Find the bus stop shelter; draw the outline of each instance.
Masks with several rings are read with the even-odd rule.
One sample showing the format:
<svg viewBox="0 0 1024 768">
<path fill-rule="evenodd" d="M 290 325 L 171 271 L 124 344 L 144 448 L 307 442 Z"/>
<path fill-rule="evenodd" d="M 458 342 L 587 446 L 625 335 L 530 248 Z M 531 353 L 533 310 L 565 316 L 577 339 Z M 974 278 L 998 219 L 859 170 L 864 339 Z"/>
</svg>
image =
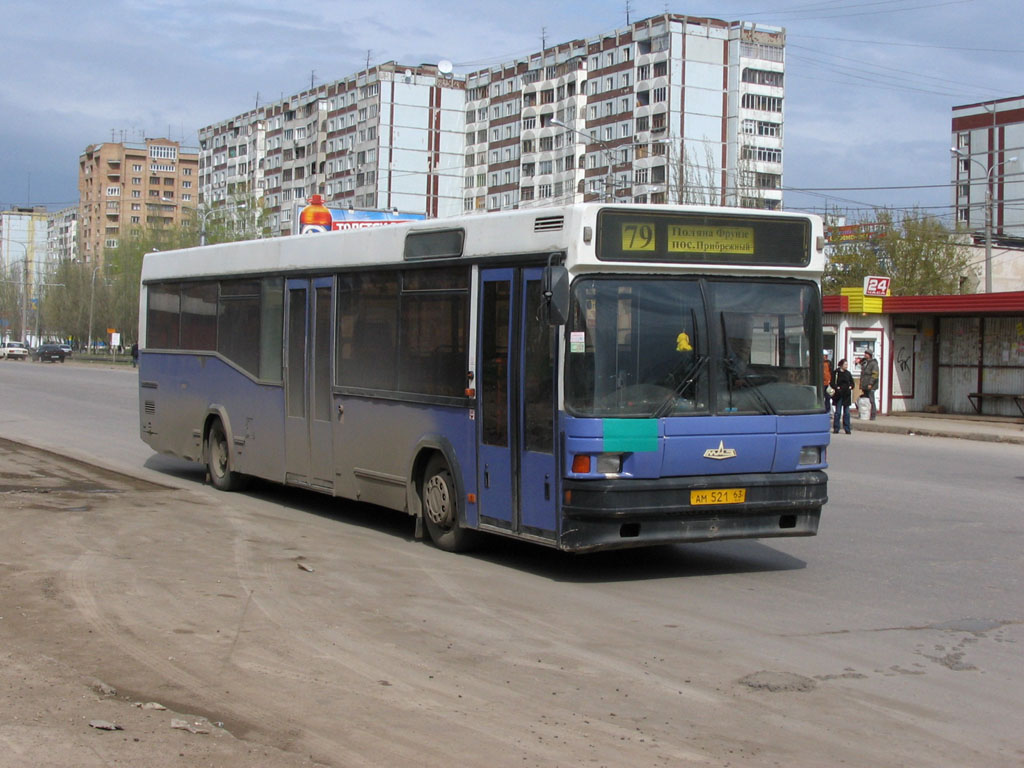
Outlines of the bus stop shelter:
<svg viewBox="0 0 1024 768">
<path fill-rule="evenodd" d="M 860 356 L 869 348 L 879 361 L 881 373 L 879 407 L 883 413 L 928 411 L 1024 418 L 1024 291 L 966 295 L 865 297 L 853 294 L 824 297 L 824 345 L 834 361 L 846 357 L 856 379 L 859 375 Z"/>
</svg>

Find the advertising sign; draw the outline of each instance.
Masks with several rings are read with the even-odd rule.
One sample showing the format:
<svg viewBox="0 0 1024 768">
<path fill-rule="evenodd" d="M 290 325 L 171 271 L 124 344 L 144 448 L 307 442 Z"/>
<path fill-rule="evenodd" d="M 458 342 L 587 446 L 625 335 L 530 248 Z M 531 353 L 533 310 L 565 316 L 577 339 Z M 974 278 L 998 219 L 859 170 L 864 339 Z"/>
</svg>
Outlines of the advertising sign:
<svg viewBox="0 0 1024 768">
<path fill-rule="evenodd" d="M 864 286 L 863 291 L 865 296 L 878 297 L 885 297 L 890 295 L 891 278 L 886 276 L 866 276 L 864 279 Z"/>
<path fill-rule="evenodd" d="M 309 204 L 303 207 L 297 217 L 300 222 L 300 234 L 306 234 L 329 231 L 360 229 L 426 219 L 425 214 L 401 213 L 396 210 L 360 210 L 336 208 L 330 208 L 324 205 L 322 195 L 312 195 Z"/>
<path fill-rule="evenodd" d="M 825 230 L 826 240 L 832 244 L 867 241 L 875 240 L 886 236 L 885 225 L 880 223 L 862 223 L 849 225 L 827 226 Z"/>
<path fill-rule="evenodd" d="M 376 211 L 337 209 L 328 209 L 332 213 L 332 230 L 346 230 L 380 226 L 391 224 L 422 220 L 426 218 L 424 214 L 416 214 L 402 213 L 395 211 Z"/>
</svg>

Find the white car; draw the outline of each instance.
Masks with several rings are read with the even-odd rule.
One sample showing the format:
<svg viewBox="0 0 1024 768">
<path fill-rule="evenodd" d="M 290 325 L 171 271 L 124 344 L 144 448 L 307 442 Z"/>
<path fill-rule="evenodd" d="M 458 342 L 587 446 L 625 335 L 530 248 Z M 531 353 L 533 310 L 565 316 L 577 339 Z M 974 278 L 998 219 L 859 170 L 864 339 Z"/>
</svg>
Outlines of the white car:
<svg viewBox="0 0 1024 768">
<path fill-rule="evenodd" d="M 29 350 L 24 343 L 16 341 L 8 341 L 0 345 L 0 358 L 19 360 L 27 360 L 29 356 Z"/>
</svg>

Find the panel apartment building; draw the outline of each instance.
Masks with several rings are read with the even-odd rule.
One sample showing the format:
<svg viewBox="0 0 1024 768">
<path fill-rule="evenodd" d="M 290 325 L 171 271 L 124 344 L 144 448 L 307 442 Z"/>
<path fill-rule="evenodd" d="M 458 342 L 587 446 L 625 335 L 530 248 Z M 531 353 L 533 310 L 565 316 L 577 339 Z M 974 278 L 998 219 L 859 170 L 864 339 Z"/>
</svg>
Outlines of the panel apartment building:
<svg viewBox="0 0 1024 768">
<path fill-rule="evenodd" d="M 466 212 L 598 200 L 639 203 L 694 203 L 772 208 L 781 207 L 785 32 L 746 24 L 668 14 L 639 21 L 624 29 L 593 38 L 560 44 L 519 60 L 466 76 Z"/>
<path fill-rule="evenodd" d="M 0 278 L 16 286 L 20 297 L 22 291 L 27 291 L 27 297 L 37 297 L 42 286 L 54 267 L 49 252 L 47 240 L 47 211 L 45 206 L 18 206 L 0 212 Z M 6 333 L 11 327 L 0 327 L 0 334 Z M 5 317 L 0 320 L 11 324 L 12 318 Z"/>
<path fill-rule="evenodd" d="M 147 139 L 143 142 L 106 143 L 89 145 L 80 156 L 78 232 L 79 256 L 83 261 L 102 263 L 104 250 L 116 248 L 121 237 L 148 227 L 177 225 L 195 215 L 198 201 L 198 152 L 169 139 Z"/>
<path fill-rule="evenodd" d="M 262 199 L 272 235 L 288 235 L 298 230 L 297 213 L 311 194 L 323 194 L 329 205 L 369 209 L 391 209 L 437 217 L 451 216 L 461 211 L 464 116 L 464 82 L 430 64 L 408 67 L 392 61 L 314 88 L 200 129 L 201 202 L 212 208 L 238 205 L 241 198 L 250 194 Z"/>
<path fill-rule="evenodd" d="M 73 260 L 78 258 L 78 206 L 53 211 L 48 214 L 48 251 L 51 262 L 57 264 L 61 262 Z"/>
<path fill-rule="evenodd" d="M 206 206 L 232 205 L 232 196 L 250 191 L 263 199 L 273 235 L 297 231 L 296 212 L 312 193 L 322 193 L 329 205 L 423 213 L 429 217 L 597 200 L 639 203 L 684 202 L 779 208 L 782 200 L 782 175 L 785 32 L 744 23 L 667 14 L 642 20 L 614 32 L 554 45 L 522 58 L 455 78 L 427 64 L 412 68 L 391 62 L 200 129 L 201 200 Z"/>
</svg>

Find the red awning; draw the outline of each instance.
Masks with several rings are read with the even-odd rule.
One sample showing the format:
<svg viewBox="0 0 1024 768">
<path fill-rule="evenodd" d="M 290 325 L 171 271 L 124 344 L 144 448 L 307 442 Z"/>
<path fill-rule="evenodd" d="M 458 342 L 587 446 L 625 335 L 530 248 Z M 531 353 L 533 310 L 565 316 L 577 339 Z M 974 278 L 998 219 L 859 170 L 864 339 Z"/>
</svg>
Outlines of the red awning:
<svg viewBox="0 0 1024 768">
<path fill-rule="evenodd" d="M 929 296 L 890 296 L 883 299 L 883 314 L 928 314 L 961 315 L 1024 314 L 1024 291 L 1011 292 Z M 849 311 L 848 297 L 836 295 L 823 296 L 823 311 L 827 313 L 845 313 Z"/>
</svg>

